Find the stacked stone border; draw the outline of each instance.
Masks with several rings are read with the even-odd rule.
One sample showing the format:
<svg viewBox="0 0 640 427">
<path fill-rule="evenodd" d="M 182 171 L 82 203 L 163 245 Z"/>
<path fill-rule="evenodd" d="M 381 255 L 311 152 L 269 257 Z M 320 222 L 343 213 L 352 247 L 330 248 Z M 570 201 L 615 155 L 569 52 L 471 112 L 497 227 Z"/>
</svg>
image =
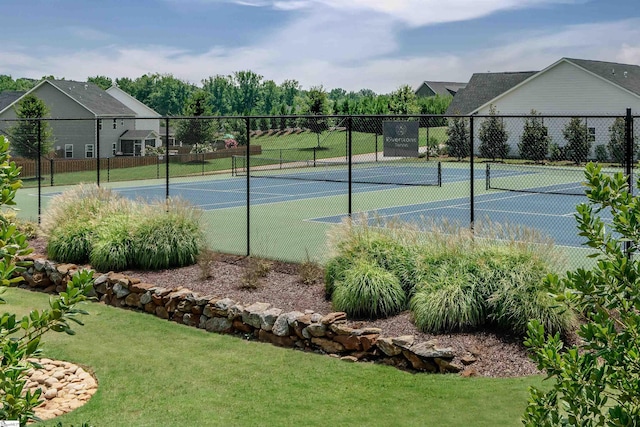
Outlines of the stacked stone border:
<svg viewBox="0 0 640 427">
<path fill-rule="evenodd" d="M 407 370 L 422 372 L 457 373 L 476 360 L 467 355 L 458 362 L 452 349 L 439 347 L 437 341 L 415 342 L 415 336 L 384 337 L 380 328 L 352 328 L 347 325 L 347 315 L 343 312 L 334 312 L 327 314 L 316 313 L 310 310 L 286 312 L 267 303 L 260 302 L 244 305 L 228 298 L 222 298 L 210 295 L 201 295 L 184 287 L 171 288 L 156 286 L 122 274 L 111 272 L 104 274 L 94 272 L 94 298 L 104 304 L 146 312 L 155 316 L 189 326 L 204 329 L 210 332 L 239 335 L 280 346 L 325 354 L 352 362 L 362 361 L 380 363 Z M 58 264 L 47 259 L 25 257 L 24 261 L 32 261 L 32 265 L 21 275 L 25 279 L 19 287 L 50 293 L 56 293 L 64 291 L 68 282 L 79 267 L 74 264 Z"/>
</svg>

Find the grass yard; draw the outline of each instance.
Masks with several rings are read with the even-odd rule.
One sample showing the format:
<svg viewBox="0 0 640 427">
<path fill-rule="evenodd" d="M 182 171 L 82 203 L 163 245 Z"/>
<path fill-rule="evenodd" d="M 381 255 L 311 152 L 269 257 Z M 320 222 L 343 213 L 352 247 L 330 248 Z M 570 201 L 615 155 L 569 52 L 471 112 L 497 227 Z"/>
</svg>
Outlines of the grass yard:
<svg viewBox="0 0 640 427">
<path fill-rule="evenodd" d="M 417 374 L 411 374 L 381 365 L 348 363 L 335 359 L 211 333 L 162 320 L 153 316 L 97 304 L 87 304 L 90 316 L 84 316 L 85 326 L 76 328 L 77 336 L 50 334 L 45 339 L 44 350 L 47 357 L 71 361 L 93 369 L 98 379 L 99 391 L 86 405 L 66 415 L 40 425 L 53 426 L 59 421 L 65 426 L 89 421 L 96 426 L 118 425 L 129 426 L 180 426 L 184 425 L 283 426 L 303 423 L 310 426 L 340 425 L 359 426 L 420 426 L 431 425 L 454 426 L 517 426 L 528 396 L 527 387 L 532 384 L 541 385 L 541 377 L 501 379 Z M 45 307 L 48 295 L 10 288 L 5 295 L 9 310 L 25 315 L 30 309 Z"/>
</svg>

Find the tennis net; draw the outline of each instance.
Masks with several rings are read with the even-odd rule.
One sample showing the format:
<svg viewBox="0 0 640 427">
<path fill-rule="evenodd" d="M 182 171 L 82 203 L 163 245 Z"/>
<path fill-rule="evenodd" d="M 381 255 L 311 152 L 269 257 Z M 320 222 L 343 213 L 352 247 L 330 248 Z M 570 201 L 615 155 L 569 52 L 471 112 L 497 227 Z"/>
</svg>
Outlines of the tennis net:
<svg viewBox="0 0 640 427">
<path fill-rule="evenodd" d="M 520 192 L 546 194 L 571 195 L 584 196 L 586 191 L 584 168 L 571 166 L 561 167 L 538 165 L 529 165 L 486 163 L 486 189 Z M 602 171 L 611 176 L 617 172 L 624 172 L 623 168 L 607 168 Z"/>
<path fill-rule="evenodd" d="M 232 176 L 246 176 L 249 169 L 251 177 L 332 182 L 349 182 L 349 164 L 343 160 L 285 160 L 251 156 L 249 168 L 247 168 L 247 156 L 233 156 L 232 161 Z M 355 183 L 418 186 L 441 186 L 442 180 L 441 163 L 434 161 L 426 161 L 422 159 L 404 159 L 400 160 L 389 160 L 374 162 L 351 162 L 351 182 Z"/>
</svg>

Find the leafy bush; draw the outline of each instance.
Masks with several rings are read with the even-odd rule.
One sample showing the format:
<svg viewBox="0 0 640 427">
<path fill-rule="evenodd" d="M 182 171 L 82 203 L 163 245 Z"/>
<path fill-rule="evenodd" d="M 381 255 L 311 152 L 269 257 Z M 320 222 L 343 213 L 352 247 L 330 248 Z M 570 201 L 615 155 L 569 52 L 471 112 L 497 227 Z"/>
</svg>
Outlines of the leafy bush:
<svg viewBox="0 0 640 427">
<path fill-rule="evenodd" d="M 28 371 L 37 364 L 28 360 L 41 354 L 40 344 L 43 336 L 50 331 L 63 332 L 71 335 L 75 332 L 71 329 L 70 321 L 83 325 L 77 316 L 88 313 L 77 308 L 77 304 L 85 300 L 92 287 L 92 273 L 87 271 L 78 271 L 67 285 L 67 290 L 49 300 L 50 308 L 41 311 L 33 310 L 27 315 L 19 319 L 15 314 L 7 312 L 0 314 L 0 420 L 18 420 L 22 427 L 31 421 L 39 421 L 33 409 L 42 403 L 40 388 L 33 392 L 26 388 Z M 0 286 L 0 294 L 4 287 L 15 284 L 23 279 L 19 275 L 29 263 L 18 261 L 18 257 L 30 253 L 25 235 L 21 233 L 9 215 L 0 215 Z M 22 184 L 19 178 L 20 169 L 9 159 L 9 142 L 0 135 L 0 206 L 13 206 L 16 192 Z M 6 301 L 0 297 L 0 305 Z"/>
<path fill-rule="evenodd" d="M 348 256 L 336 256 L 327 261 L 324 267 L 325 272 L 324 276 L 325 288 L 325 295 L 327 299 L 331 298 L 337 282 L 344 280 L 344 273 L 353 265 L 353 258 Z"/>
<path fill-rule="evenodd" d="M 74 222 L 61 225 L 55 229 L 55 233 L 51 234 L 48 239 L 46 248 L 48 257 L 63 262 L 82 264 L 88 262 L 92 246 L 91 242 L 93 238 L 94 228 L 90 222 Z"/>
<path fill-rule="evenodd" d="M 405 295 L 399 280 L 391 273 L 386 271 L 370 260 L 360 259 L 355 261 L 353 266 L 344 272 L 344 277 L 342 281 L 336 282 L 333 294 L 333 305 L 336 310 L 345 312 L 350 316 L 357 318 L 376 318 L 385 317 L 396 314 L 403 310 L 405 306 Z"/>
<path fill-rule="evenodd" d="M 533 386 L 530 390 L 530 401 L 523 418 L 524 424 L 530 426 L 578 425 L 587 426 L 636 426 L 640 417 L 640 312 L 640 261 L 636 255 L 640 246 L 640 197 L 630 194 L 625 177 L 619 172 L 612 177 L 602 174 L 602 167 L 589 163 L 585 169 L 588 203 L 578 204 L 576 218 L 580 235 L 587 239 L 586 245 L 593 249 L 598 262 L 590 271 L 582 268 L 566 274 L 561 280 L 556 274 L 547 278 L 547 286 L 554 291 L 558 302 L 569 301 L 587 320 L 577 331 L 581 343 L 566 349 L 559 334 L 547 335 L 546 327 L 538 321 L 530 321 L 525 345 L 532 350 L 532 358 L 554 383 L 543 391 Z M 605 222 L 598 214 L 604 209 L 613 220 Z M 629 252 L 625 254 L 624 245 L 628 242 Z"/>
</svg>

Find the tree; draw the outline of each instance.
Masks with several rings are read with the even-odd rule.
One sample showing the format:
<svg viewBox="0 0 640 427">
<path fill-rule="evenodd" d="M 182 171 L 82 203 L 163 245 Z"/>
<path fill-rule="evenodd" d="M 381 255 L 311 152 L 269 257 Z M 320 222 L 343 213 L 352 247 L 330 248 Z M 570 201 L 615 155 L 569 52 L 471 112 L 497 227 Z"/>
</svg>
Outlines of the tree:
<svg viewBox="0 0 640 427">
<path fill-rule="evenodd" d="M 245 71 L 234 72 L 232 80 L 234 87 L 234 96 L 232 99 L 235 111 L 239 114 L 248 115 L 255 110 L 260 99 L 260 91 L 262 84 L 262 76 L 255 73 L 249 70 Z"/>
<path fill-rule="evenodd" d="M 419 113 L 419 108 L 416 96 L 412 88 L 408 85 L 403 85 L 390 94 L 389 105 L 389 112 L 392 114 L 400 114 L 404 115 L 409 114 L 415 114 Z"/>
<path fill-rule="evenodd" d="M 295 104 L 295 99 L 298 95 L 301 90 L 301 84 L 296 80 L 286 80 L 280 85 L 283 95 L 283 100 L 285 104 L 289 107 L 293 107 Z"/>
<path fill-rule="evenodd" d="M 197 90 L 191 97 L 187 103 L 183 114 L 192 118 L 180 120 L 177 126 L 176 133 L 176 139 L 185 144 L 196 146 L 204 145 L 205 147 L 211 144 L 213 138 L 214 126 L 212 119 L 201 119 L 197 117 L 211 115 L 209 103 L 208 94 L 202 90 Z"/>
<path fill-rule="evenodd" d="M 305 115 L 326 116 L 328 113 L 328 101 L 326 92 L 322 86 L 314 86 L 307 92 L 306 101 L 304 112 Z M 320 136 L 322 132 L 326 130 L 328 126 L 326 117 L 310 117 L 306 119 L 306 126 L 313 132 L 317 134 L 317 146 L 320 147 Z"/>
<path fill-rule="evenodd" d="M 105 90 L 112 86 L 113 82 L 111 78 L 104 76 L 99 75 L 92 77 L 88 77 L 87 81 L 95 84 L 101 88 L 101 89 Z"/>
<path fill-rule="evenodd" d="M 19 121 L 8 130 L 12 138 L 12 151 L 18 156 L 30 159 L 37 159 L 39 155 L 46 155 L 51 151 L 54 141 L 52 130 L 48 122 L 43 120 L 33 120 L 44 118 L 49 116 L 49 111 L 46 105 L 43 101 L 32 94 L 28 94 L 22 98 L 16 106 L 16 114 L 19 119 L 24 119 Z M 40 145 L 38 142 L 38 137 L 40 137 Z"/>
<path fill-rule="evenodd" d="M 589 270 L 581 268 L 560 279 L 552 274 L 547 281 L 559 301 L 568 301 L 584 316 L 585 322 L 577 331 L 581 343 L 566 349 L 559 335 L 545 336 L 545 329 L 536 321 L 529 322 L 526 344 L 533 352 L 531 357 L 554 383 L 544 391 L 532 386 L 530 390 L 530 401 L 522 420 L 529 426 L 550 426 L 569 425 L 592 426 L 637 426 L 640 419 L 640 328 L 640 260 L 637 256 L 640 245 L 640 223 L 636 220 L 640 212 L 640 198 L 629 193 L 626 177 L 619 173 L 612 177 L 602 174 L 602 167 L 589 162 L 585 169 L 588 203 L 578 204 L 576 218 L 580 235 L 587 239 L 586 245 L 595 251 L 596 265 Z M 613 220 L 605 222 L 598 213 L 604 212 Z M 624 249 L 625 244 L 629 246 L 628 254 Z"/>
<path fill-rule="evenodd" d="M 626 123 L 624 118 L 616 118 L 613 124 L 609 128 L 609 141 L 607 145 L 607 149 L 610 157 L 612 159 L 621 165 L 624 165 L 626 153 Z M 639 149 L 637 138 L 634 134 L 633 136 L 632 144 L 633 158 L 635 161 L 636 155 Z"/>
<path fill-rule="evenodd" d="M 447 136 L 448 138 L 446 143 L 449 156 L 456 157 L 459 162 L 462 159 L 469 156 L 470 152 L 470 134 L 466 119 L 462 117 L 455 117 L 449 120 L 449 125 L 447 129 Z"/>
<path fill-rule="evenodd" d="M 545 160 L 549 151 L 549 146 L 552 139 L 548 132 L 548 128 L 544 124 L 539 114 L 535 110 L 531 110 L 530 116 L 525 119 L 523 131 L 518 146 L 521 158 L 531 160 L 535 162 L 541 162 Z"/>
<path fill-rule="evenodd" d="M 574 116 L 563 130 L 563 136 L 567 143 L 565 147 L 567 159 L 574 161 L 577 164 L 584 163 L 587 159 L 592 145 L 592 141 L 590 137 L 586 123 L 579 118 L 575 117 Z"/>
<path fill-rule="evenodd" d="M 18 420 L 21 426 L 25 426 L 30 421 L 39 421 L 33 409 L 43 402 L 41 389 L 32 392 L 26 388 L 29 369 L 39 366 L 30 360 L 41 355 L 40 343 L 43 336 L 51 331 L 75 334 L 70 325 L 70 321 L 83 325 L 77 317 L 88 313 L 76 307 L 79 303 L 87 299 L 86 295 L 92 290 L 92 273 L 87 271 L 78 271 L 67 285 L 66 291 L 50 299 L 49 308 L 41 311 L 35 309 L 20 319 L 16 314 L 5 312 L 0 315 L 0 404 L 0 420 Z M 15 285 L 23 279 L 20 275 L 26 268 L 25 262 L 18 262 L 18 257 L 31 253 L 25 235 L 18 230 L 10 215 L 3 213 L 0 218 L 0 293 L 5 287 Z M 0 205 L 3 207 L 15 205 L 14 199 L 17 191 L 21 186 L 19 175 L 20 171 L 8 154 L 9 142 L 0 135 Z M 6 301 L 0 297 L 0 305 Z"/>
<path fill-rule="evenodd" d="M 232 114 L 233 110 L 232 102 L 233 92 L 233 84 L 230 76 L 217 75 L 214 77 L 209 77 L 202 81 L 203 89 L 205 91 L 209 94 L 210 103 L 212 108 L 212 113 L 218 115 L 227 115 Z"/>
<path fill-rule="evenodd" d="M 510 149 L 507 143 L 508 139 L 508 135 L 502 118 L 498 117 L 496 107 L 491 104 L 489 114 L 490 117 L 484 120 L 480 126 L 479 134 L 479 138 L 481 142 L 479 146 L 479 152 L 482 157 L 489 158 L 495 161 L 498 158 L 504 159 L 507 155 Z"/>
</svg>

